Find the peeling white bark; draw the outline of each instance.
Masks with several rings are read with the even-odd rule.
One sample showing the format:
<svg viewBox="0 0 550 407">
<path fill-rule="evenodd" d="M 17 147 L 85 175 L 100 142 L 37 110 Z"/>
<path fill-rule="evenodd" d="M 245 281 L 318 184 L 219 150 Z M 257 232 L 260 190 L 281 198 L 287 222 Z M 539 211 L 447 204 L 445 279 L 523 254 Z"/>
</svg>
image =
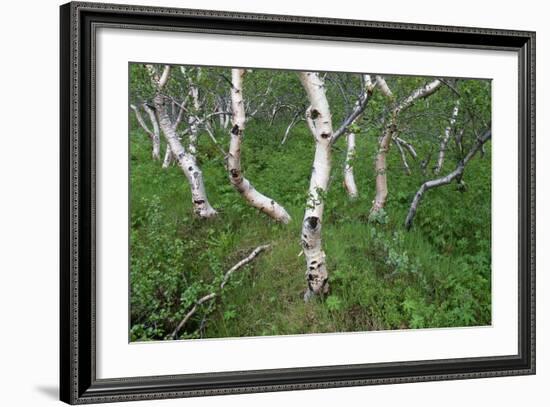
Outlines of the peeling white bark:
<svg viewBox="0 0 550 407">
<path fill-rule="evenodd" d="M 233 124 L 230 134 L 230 144 L 229 153 L 227 159 L 227 166 L 229 174 L 229 180 L 238 192 L 254 207 L 262 211 L 275 220 L 286 224 L 291 220 L 290 216 L 284 208 L 272 199 L 258 192 L 249 181 L 243 175 L 241 167 L 241 144 L 244 132 L 246 117 L 243 96 L 243 89 L 242 84 L 245 71 L 242 69 L 232 69 L 232 85 L 231 92 L 233 119 Z"/>
<path fill-rule="evenodd" d="M 302 227 L 302 235 L 301 242 L 307 265 L 306 278 L 308 287 L 304 296 L 304 300 L 308 300 L 314 295 L 327 293 L 329 288 L 328 281 L 328 272 L 325 261 L 326 255 L 322 248 L 321 230 L 325 196 L 330 176 L 331 163 L 332 119 L 328 101 L 326 97 L 324 81 L 314 72 L 300 72 L 299 77 L 306 92 L 311 105 L 306 114 L 306 119 L 315 140 L 315 155 L 310 182 L 309 191 Z"/>
<path fill-rule="evenodd" d="M 464 159 L 459 162 L 455 170 L 443 177 L 425 182 L 419 189 L 415 195 L 409 209 L 405 222 L 405 227 L 408 231 L 411 227 L 420 202 L 425 192 L 430 189 L 449 184 L 455 179 L 460 180 L 467 164 L 491 137 L 491 130 L 488 130 L 480 137 L 472 147 Z"/>
<path fill-rule="evenodd" d="M 443 137 L 441 139 L 439 152 L 438 159 L 434 172 L 435 174 L 439 174 L 443 166 L 444 161 L 448 143 L 451 135 L 451 132 L 456 122 L 459 110 L 459 100 L 457 100 L 453 109 L 451 117 L 449 121 L 449 125 L 445 129 Z"/>
</svg>

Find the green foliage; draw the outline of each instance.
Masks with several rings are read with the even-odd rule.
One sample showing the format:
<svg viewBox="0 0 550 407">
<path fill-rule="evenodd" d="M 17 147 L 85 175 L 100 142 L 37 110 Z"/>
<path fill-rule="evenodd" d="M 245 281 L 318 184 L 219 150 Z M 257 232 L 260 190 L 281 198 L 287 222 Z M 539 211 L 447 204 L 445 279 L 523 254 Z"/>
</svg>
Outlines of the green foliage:
<svg viewBox="0 0 550 407">
<path fill-rule="evenodd" d="M 420 161 L 431 154 L 434 162 L 439 138 L 449 119 L 457 96 L 447 87 L 405 112 L 399 124 L 402 137 L 414 143 L 420 159 L 408 161 L 414 171 L 409 177 L 403 173 L 401 159 L 393 145 L 387 156 L 389 198 L 385 210 L 370 216 L 376 175 L 373 164 L 388 102 L 375 91 L 364 116 L 352 129 L 357 135 L 357 150 L 353 164 L 359 197 L 351 202 L 342 188 L 345 147 L 344 136 L 334 148 L 331 179 L 328 191 L 318 191 L 318 199 L 324 203 L 323 240 L 330 277 L 330 294 L 303 303 L 305 261 L 299 256 L 301 223 L 305 210 L 315 144 L 304 121 L 293 129 L 284 147 L 279 144 L 291 117 L 284 109 L 270 127 L 267 114 L 261 113 L 247 123 L 242 148 L 242 167 L 247 178 L 262 192 L 284 205 L 294 220 L 288 225 L 280 225 L 247 204 L 228 182 L 222 155 L 206 135 L 199 137 L 198 156 L 210 202 L 220 212 L 217 218 L 205 221 L 193 218 L 189 188 L 178 166 L 163 170 L 158 162 L 151 160 L 150 141 L 132 118 L 130 140 L 131 178 L 130 283 L 131 341 L 165 339 L 199 298 L 218 289 L 224 272 L 262 243 L 271 243 L 273 248 L 233 275 L 218 299 L 202 305 L 180 333 L 183 338 L 248 336 L 487 325 L 491 323 L 491 149 L 487 144 L 485 154 L 470 161 L 463 177 L 464 186 L 453 184 L 427 191 L 409 233 L 404 230 L 403 223 L 411 201 L 420 184 L 434 176 L 429 165 L 425 173 L 420 170 Z M 467 150 L 475 139 L 475 131 L 490 121 L 490 81 L 461 81 L 456 84 L 465 114 L 459 114 L 458 125 L 465 129 L 463 150 Z M 269 71 L 255 70 L 246 74 L 245 95 L 262 96 L 270 79 L 273 93 L 269 98 L 287 97 L 290 102 L 303 103 L 304 95 L 294 72 L 272 75 Z M 344 116 L 347 106 L 335 82 L 340 74 L 328 74 L 326 83 L 335 125 Z M 426 78 L 404 77 L 385 77 L 398 100 L 426 82 Z M 220 75 L 228 75 L 228 69 L 203 69 L 199 80 L 203 89 L 229 86 Z M 136 68 L 131 81 L 133 95 L 146 99 L 152 90 L 143 71 Z M 464 153 L 451 141 L 442 174 L 450 172 Z M 215 126 L 215 137 L 227 149 L 229 131 Z M 179 71 L 170 82 L 170 92 L 178 92 L 182 82 Z M 348 83 L 350 95 L 357 95 L 358 78 Z M 475 112 L 476 126 L 467 112 Z M 209 104 L 214 96 L 205 93 Z"/>
</svg>

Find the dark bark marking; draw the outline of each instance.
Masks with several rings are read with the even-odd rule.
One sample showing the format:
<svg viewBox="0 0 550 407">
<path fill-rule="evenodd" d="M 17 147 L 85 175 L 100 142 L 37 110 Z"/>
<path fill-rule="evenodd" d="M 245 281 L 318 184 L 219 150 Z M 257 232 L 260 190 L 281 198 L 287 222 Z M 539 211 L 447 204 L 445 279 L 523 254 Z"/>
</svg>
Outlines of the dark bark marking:
<svg viewBox="0 0 550 407">
<path fill-rule="evenodd" d="M 320 116 L 320 112 L 316 109 L 312 109 L 310 115 L 313 120 L 315 120 Z"/>
<path fill-rule="evenodd" d="M 315 230 L 319 222 L 319 218 L 314 216 L 313 216 L 306 218 L 306 222 L 308 223 L 310 229 Z"/>
</svg>

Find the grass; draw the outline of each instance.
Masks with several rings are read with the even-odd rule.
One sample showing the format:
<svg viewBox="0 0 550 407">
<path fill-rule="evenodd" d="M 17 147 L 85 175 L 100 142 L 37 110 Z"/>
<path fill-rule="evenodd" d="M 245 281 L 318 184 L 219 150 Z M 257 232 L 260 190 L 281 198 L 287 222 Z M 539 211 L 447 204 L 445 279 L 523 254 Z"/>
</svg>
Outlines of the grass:
<svg viewBox="0 0 550 407">
<path fill-rule="evenodd" d="M 197 299 L 216 288 L 224 272 L 260 244 L 270 243 L 273 248 L 233 275 L 218 301 L 202 306 L 180 333 L 182 338 L 252 336 L 483 325 L 491 323 L 490 268 L 490 147 L 482 160 L 478 156 L 468 165 L 464 178 L 465 186 L 460 189 L 454 184 L 426 192 L 410 232 L 404 230 L 403 224 L 412 197 L 424 179 L 414 161 L 415 170 L 410 177 L 404 174 L 398 152 L 393 147 L 388 156 L 388 183 L 390 193 L 385 215 L 377 222 L 368 222 L 368 214 L 374 194 L 374 160 L 377 133 L 359 134 L 357 157 L 354 164 L 359 196 L 354 202 L 349 200 L 342 185 L 343 175 L 344 143 L 340 142 L 334 150 L 332 177 L 326 203 L 323 236 L 331 287 L 329 296 L 303 303 L 305 263 L 299 241 L 314 148 L 314 143 L 305 125 L 297 126 L 284 146 L 279 144 L 285 125 L 269 127 L 253 120 L 247 128 L 243 144 L 242 161 L 246 176 L 259 190 L 282 204 L 293 218 L 289 225 L 280 225 L 248 205 L 228 182 L 221 155 L 206 136 L 200 139 L 199 158 L 210 202 L 220 212 L 217 218 L 204 221 L 193 217 L 189 188 L 177 165 L 164 170 L 150 158 L 149 139 L 134 125 L 131 136 L 131 340 L 156 340 L 166 338 Z M 218 142 L 229 145 L 225 131 L 217 131 Z M 442 175 L 452 169 L 454 160 L 449 154 Z M 419 142 L 419 156 L 426 153 Z"/>
</svg>

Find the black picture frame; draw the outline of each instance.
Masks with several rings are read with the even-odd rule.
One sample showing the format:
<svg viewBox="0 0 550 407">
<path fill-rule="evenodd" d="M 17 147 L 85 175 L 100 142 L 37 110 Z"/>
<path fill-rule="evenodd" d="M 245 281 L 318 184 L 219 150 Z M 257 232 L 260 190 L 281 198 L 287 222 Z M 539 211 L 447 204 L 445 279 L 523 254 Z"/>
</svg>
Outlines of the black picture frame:
<svg viewBox="0 0 550 407">
<path fill-rule="evenodd" d="M 73 2 L 60 6 L 60 219 L 60 397 L 63 402 L 75 404 L 304 389 L 517 375 L 535 374 L 535 32 L 304 17 L 237 13 L 228 12 Z M 507 356 L 313 367 L 231 372 L 105 379 L 96 379 L 95 306 L 96 293 L 95 282 L 95 102 L 94 37 L 96 28 L 107 25 L 137 30 L 169 30 L 224 34 L 332 40 L 515 51 L 519 58 L 519 166 L 518 170 L 519 232 L 518 294 L 519 302 L 519 354 Z"/>
</svg>

